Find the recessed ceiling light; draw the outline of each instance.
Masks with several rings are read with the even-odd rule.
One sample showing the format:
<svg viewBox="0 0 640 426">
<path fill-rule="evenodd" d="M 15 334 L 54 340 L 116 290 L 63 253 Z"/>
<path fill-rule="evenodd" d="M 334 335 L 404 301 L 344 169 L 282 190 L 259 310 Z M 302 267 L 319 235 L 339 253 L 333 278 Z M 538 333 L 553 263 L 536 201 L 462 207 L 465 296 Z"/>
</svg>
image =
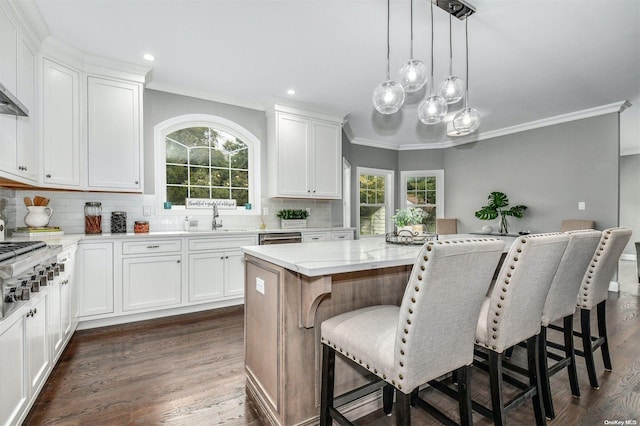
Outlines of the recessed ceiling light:
<svg viewBox="0 0 640 426">
<path fill-rule="evenodd" d="M 144 54 L 143 58 L 148 61 L 155 61 L 155 57 L 151 54 Z"/>
<path fill-rule="evenodd" d="M 287 94 L 291 95 L 295 95 L 296 93 L 297 92 L 293 89 L 288 89 L 287 92 Z"/>
</svg>

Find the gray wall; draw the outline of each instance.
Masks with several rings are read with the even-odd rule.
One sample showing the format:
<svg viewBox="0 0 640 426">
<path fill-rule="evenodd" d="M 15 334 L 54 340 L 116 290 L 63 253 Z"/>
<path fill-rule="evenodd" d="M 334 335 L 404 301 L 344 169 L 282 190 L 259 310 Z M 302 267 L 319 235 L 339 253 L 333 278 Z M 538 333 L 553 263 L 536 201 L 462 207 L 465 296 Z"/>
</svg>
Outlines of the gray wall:
<svg viewBox="0 0 640 426">
<path fill-rule="evenodd" d="M 474 212 L 484 205 L 488 194 L 493 191 L 506 192 L 512 205 L 523 204 L 529 206 L 523 219 L 510 218 L 510 231 L 528 230 L 538 232 L 559 230 L 562 219 L 595 219 L 598 230 L 618 225 L 619 188 L 619 113 L 612 113 L 596 117 L 560 124 L 446 149 L 444 165 L 446 172 L 446 216 L 459 218 L 459 231 L 476 231 L 488 224 L 495 228 L 497 221 L 490 223 L 475 218 Z M 586 202 L 586 210 L 580 212 L 577 207 L 580 200 Z"/>
<path fill-rule="evenodd" d="M 184 96 L 154 90 L 146 89 L 144 93 L 144 121 L 145 193 L 151 194 L 155 193 L 154 142 L 154 126 L 161 122 L 173 117 L 186 114 L 208 114 L 218 116 L 234 122 L 242 126 L 249 131 L 262 142 L 261 182 L 263 182 L 263 195 L 266 191 L 266 162 L 267 142 L 266 120 L 264 111 L 255 110 Z"/>
<path fill-rule="evenodd" d="M 407 151 L 400 151 L 398 155 L 398 167 L 400 171 L 425 170 L 439 170 L 444 168 L 444 156 L 445 150 L 441 149 L 417 151 L 415 150 Z M 446 184 L 446 176 L 445 178 L 445 186 Z"/>
<path fill-rule="evenodd" d="M 636 255 L 635 245 L 635 241 L 640 241 L 640 155 L 634 155 L 622 156 L 620 159 L 620 226 L 628 227 L 633 230 L 633 235 L 624 252 L 626 254 Z"/>
</svg>

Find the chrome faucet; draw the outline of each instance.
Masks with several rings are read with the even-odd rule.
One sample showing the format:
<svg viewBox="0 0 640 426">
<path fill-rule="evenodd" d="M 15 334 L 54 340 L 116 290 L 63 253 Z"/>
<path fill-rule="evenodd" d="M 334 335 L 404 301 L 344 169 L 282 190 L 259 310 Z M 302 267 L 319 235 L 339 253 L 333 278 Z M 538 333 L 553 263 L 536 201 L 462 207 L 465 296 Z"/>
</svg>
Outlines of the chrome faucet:
<svg viewBox="0 0 640 426">
<path fill-rule="evenodd" d="M 219 215 L 217 204 L 213 201 L 213 211 L 212 226 L 212 230 L 215 230 L 222 227 L 222 222 Z"/>
</svg>

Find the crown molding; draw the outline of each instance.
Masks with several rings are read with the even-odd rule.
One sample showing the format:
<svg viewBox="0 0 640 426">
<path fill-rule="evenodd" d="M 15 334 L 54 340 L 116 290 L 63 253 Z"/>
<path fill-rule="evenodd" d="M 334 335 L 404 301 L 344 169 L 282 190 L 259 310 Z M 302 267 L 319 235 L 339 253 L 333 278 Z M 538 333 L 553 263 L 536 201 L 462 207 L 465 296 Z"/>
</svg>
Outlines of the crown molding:
<svg viewBox="0 0 640 426">
<path fill-rule="evenodd" d="M 439 149 L 448 148 L 465 144 L 535 129 L 560 124 L 610 113 L 621 113 L 632 105 L 629 101 L 624 100 L 614 103 L 542 119 L 490 131 L 475 133 L 471 135 L 460 138 L 451 138 L 448 140 L 432 143 L 417 143 L 396 145 L 392 143 L 360 138 L 354 138 L 351 143 L 379 148 L 401 151 L 410 150 Z"/>
<path fill-rule="evenodd" d="M 264 102 L 255 102 L 233 97 L 219 95 L 200 90 L 191 89 L 165 83 L 153 81 L 149 81 L 146 88 L 163 92 L 212 101 L 259 111 L 265 111 Z"/>
<path fill-rule="evenodd" d="M 11 7 L 21 22 L 22 26 L 32 41 L 39 46 L 50 34 L 48 27 L 44 21 L 34 0 L 9 0 L 8 2 Z"/>
</svg>

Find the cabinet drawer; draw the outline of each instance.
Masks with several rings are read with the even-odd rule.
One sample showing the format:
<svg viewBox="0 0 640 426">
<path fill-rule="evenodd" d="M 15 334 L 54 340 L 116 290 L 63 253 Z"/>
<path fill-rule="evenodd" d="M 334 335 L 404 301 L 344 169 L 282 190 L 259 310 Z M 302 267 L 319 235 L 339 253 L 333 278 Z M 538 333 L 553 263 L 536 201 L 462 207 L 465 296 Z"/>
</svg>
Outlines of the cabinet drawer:
<svg viewBox="0 0 640 426">
<path fill-rule="evenodd" d="M 230 238 L 193 238 L 188 240 L 188 247 L 189 251 L 226 249 L 237 248 L 243 246 L 257 245 L 257 236 L 242 236 L 244 237 Z"/>
<path fill-rule="evenodd" d="M 302 242 L 312 242 L 327 241 L 328 239 L 328 234 L 325 232 L 319 232 L 317 233 L 303 233 L 302 238 Z"/>
<path fill-rule="evenodd" d="M 353 240 L 353 231 L 335 231 L 330 233 L 330 239 L 333 240 Z"/>
<path fill-rule="evenodd" d="M 182 249 L 181 244 L 181 240 L 177 239 L 175 240 L 151 240 L 131 242 L 123 242 L 122 251 L 123 255 L 140 254 L 150 254 L 161 253 L 180 252 Z"/>
</svg>

